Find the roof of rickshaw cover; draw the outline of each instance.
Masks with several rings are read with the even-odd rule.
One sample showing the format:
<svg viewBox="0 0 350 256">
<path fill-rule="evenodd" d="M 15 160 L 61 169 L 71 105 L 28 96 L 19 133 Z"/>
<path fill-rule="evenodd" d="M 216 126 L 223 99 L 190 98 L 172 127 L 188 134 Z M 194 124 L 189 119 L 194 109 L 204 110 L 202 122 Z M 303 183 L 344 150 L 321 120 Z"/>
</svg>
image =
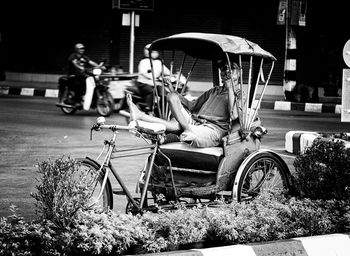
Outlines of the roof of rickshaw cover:
<svg viewBox="0 0 350 256">
<path fill-rule="evenodd" d="M 204 33 L 191 32 L 189 33 L 181 33 L 158 39 L 153 42 L 150 47 L 151 50 L 180 50 L 191 56 L 206 59 L 218 59 L 223 58 L 223 53 L 229 53 L 239 55 L 245 55 L 261 57 L 272 61 L 276 61 L 276 58 L 270 53 L 261 48 L 258 44 L 252 42 L 244 38 L 231 35 L 220 34 Z"/>
</svg>

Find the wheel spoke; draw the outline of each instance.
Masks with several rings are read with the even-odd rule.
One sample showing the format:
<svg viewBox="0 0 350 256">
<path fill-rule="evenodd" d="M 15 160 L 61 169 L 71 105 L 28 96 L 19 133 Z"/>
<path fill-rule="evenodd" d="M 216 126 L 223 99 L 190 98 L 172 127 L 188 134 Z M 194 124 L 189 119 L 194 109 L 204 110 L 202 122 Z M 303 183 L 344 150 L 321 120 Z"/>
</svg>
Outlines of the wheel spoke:
<svg viewBox="0 0 350 256">
<path fill-rule="evenodd" d="M 82 186 L 84 186 L 89 194 L 89 199 L 88 206 L 92 208 L 105 209 L 109 208 L 108 207 L 108 191 L 104 188 L 102 188 L 103 174 L 98 172 L 95 168 L 89 165 L 82 162 L 80 165 L 78 172 L 76 177 Z M 97 200 L 100 193 L 102 189 L 103 189 L 103 192 L 99 200 Z"/>
<path fill-rule="evenodd" d="M 284 173 L 283 167 L 276 161 L 272 158 L 267 157 L 256 160 L 247 171 L 242 184 L 241 193 L 241 200 L 249 200 L 255 197 L 263 191 L 275 191 L 282 192 L 286 186 Z"/>
</svg>

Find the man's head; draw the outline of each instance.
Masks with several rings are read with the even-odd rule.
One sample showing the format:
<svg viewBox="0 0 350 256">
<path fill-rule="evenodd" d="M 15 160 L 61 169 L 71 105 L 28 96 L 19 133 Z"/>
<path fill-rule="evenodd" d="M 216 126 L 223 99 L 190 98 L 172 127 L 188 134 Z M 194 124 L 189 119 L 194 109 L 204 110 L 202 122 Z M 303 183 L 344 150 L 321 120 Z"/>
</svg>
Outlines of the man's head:
<svg viewBox="0 0 350 256">
<path fill-rule="evenodd" d="M 85 46 L 81 43 L 77 43 L 74 47 L 74 48 L 76 52 L 81 54 L 84 53 L 85 49 Z"/>
<path fill-rule="evenodd" d="M 159 52 L 155 50 L 151 51 L 151 57 L 152 59 L 156 59 L 159 58 Z M 147 59 L 149 56 L 149 48 L 151 44 L 147 44 L 144 49 L 144 55 Z"/>
<path fill-rule="evenodd" d="M 234 81 L 237 81 L 240 75 L 240 68 L 237 63 L 233 62 L 231 62 L 231 70 L 229 64 L 225 61 L 220 61 L 218 64 L 220 71 L 221 80 L 224 82 L 231 79 L 231 76 Z"/>
</svg>

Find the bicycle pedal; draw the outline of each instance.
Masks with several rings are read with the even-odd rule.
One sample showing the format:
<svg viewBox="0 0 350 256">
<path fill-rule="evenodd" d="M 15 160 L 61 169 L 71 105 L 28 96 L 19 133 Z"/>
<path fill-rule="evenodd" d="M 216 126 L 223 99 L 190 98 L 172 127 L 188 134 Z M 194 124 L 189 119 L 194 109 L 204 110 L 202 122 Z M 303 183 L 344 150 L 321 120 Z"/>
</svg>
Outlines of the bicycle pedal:
<svg viewBox="0 0 350 256">
<path fill-rule="evenodd" d="M 125 190 L 119 189 L 114 189 L 112 190 L 113 194 L 120 195 L 125 195 L 127 194 L 123 191 Z"/>
</svg>

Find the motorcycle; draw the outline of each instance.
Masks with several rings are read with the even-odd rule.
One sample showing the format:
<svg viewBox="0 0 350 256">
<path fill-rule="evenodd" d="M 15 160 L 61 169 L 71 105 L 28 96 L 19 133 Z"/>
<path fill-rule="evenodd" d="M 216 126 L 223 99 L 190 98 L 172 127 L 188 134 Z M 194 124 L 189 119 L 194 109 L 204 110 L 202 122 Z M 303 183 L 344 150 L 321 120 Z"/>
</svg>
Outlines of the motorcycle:
<svg viewBox="0 0 350 256">
<path fill-rule="evenodd" d="M 115 111 L 123 115 L 128 115 L 127 111 L 128 107 L 126 103 L 126 95 L 129 94 L 131 95 L 133 103 L 137 105 L 139 109 L 144 112 L 148 112 L 149 110 L 142 94 L 141 93 L 136 80 L 138 74 L 130 74 L 126 75 L 119 75 L 117 81 L 110 81 L 110 89 L 114 99 L 115 103 Z M 183 74 L 176 89 L 177 77 L 178 74 L 174 74 L 169 77 L 164 77 L 168 82 L 168 86 L 164 88 L 166 94 L 170 91 L 169 86 L 171 86 L 175 89 L 180 93 L 184 95 L 188 95 L 188 87 L 184 87 L 186 79 Z M 163 93 L 162 90 L 163 87 L 161 87 L 162 83 L 160 78 L 156 79 L 157 89 L 157 93 L 155 90 L 153 95 L 159 97 Z M 153 107 L 157 109 L 157 104 Z"/>
<path fill-rule="evenodd" d="M 87 79 L 92 79 L 94 80 L 86 84 L 86 89 L 85 93 L 82 98 L 84 100 L 79 99 L 79 97 L 76 97 L 76 92 L 74 88 L 78 78 L 74 75 L 70 76 L 61 76 L 58 82 L 59 92 L 58 94 L 59 102 L 55 105 L 60 108 L 65 114 L 70 115 L 74 114 L 78 110 L 83 110 L 96 109 L 98 114 L 102 116 L 110 116 L 114 110 L 114 100 L 111 94 L 108 89 L 108 84 L 104 83 L 100 78 L 103 72 L 103 67 L 100 63 L 100 66 L 92 69 L 92 71 L 86 71 L 91 76 Z"/>
</svg>

